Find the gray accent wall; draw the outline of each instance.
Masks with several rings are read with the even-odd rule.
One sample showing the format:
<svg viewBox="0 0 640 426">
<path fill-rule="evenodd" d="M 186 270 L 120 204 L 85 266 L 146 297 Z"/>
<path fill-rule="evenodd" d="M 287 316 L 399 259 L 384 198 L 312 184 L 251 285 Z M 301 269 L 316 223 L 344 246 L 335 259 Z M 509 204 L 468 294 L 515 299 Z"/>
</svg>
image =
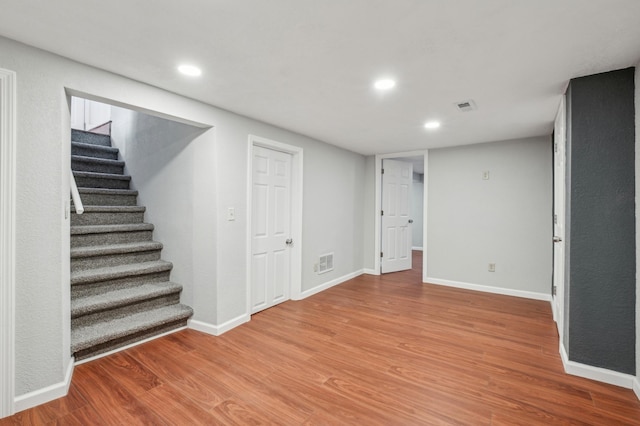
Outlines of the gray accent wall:
<svg viewBox="0 0 640 426">
<path fill-rule="evenodd" d="M 635 294 L 636 280 L 635 223 L 635 165 L 634 68 L 573 79 L 567 91 L 568 125 L 568 195 L 567 238 L 569 242 L 567 246 L 568 330 L 568 354 L 571 361 L 608 369 L 628 374 L 635 374 Z"/>
</svg>

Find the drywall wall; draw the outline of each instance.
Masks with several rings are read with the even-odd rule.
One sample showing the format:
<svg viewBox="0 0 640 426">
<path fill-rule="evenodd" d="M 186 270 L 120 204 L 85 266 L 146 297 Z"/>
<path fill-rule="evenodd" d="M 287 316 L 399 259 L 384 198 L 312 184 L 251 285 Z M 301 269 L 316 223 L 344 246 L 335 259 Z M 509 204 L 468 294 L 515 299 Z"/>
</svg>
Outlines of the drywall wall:
<svg viewBox="0 0 640 426">
<path fill-rule="evenodd" d="M 634 68 L 571 79 L 567 97 L 571 99 L 567 117 L 570 122 L 567 143 L 570 147 L 570 216 L 568 216 L 569 264 L 569 360 L 628 374 L 635 374 L 635 289 L 636 285 L 635 222 L 635 165 Z"/>
<path fill-rule="evenodd" d="M 215 323 L 216 319 L 206 305 L 216 298 L 212 287 L 195 286 L 197 272 L 203 270 L 204 275 L 212 275 L 215 271 L 210 262 L 196 261 L 199 252 L 210 253 L 215 252 L 215 226 L 211 220 L 197 220 L 193 217 L 199 210 L 212 211 L 213 207 L 202 206 L 214 197 L 202 190 L 207 187 L 214 187 L 212 177 L 202 176 L 204 180 L 197 178 L 197 174 L 202 172 L 202 168 L 196 165 L 197 158 L 203 157 L 213 161 L 213 144 L 199 137 L 208 130 L 123 108 L 111 107 L 112 129 L 112 144 L 120 149 L 120 158 L 126 162 L 126 173 L 132 175 L 131 188 L 139 191 L 138 204 L 146 207 L 145 221 L 155 225 L 153 239 L 164 244 L 162 258 L 175 264 L 170 277 L 173 281 L 183 285 L 181 302 L 193 307 L 201 321 Z M 209 247 L 193 247 L 199 233 L 212 236 L 202 242 Z"/>
<path fill-rule="evenodd" d="M 252 134 L 304 148 L 303 278 L 304 290 L 362 269 L 364 237 L 363 233 L 365 165 L 364 157 L 288 131 L 182 97 L 0 37 L 0 67 L 16 71 L 18 84 L 18 138 L 16 292 L 16 395 L 21 395 L 63 382 L 69 362 L 69 220 L 64 216 L 69 197 L 70 143 L 68 95 L 79 96 L 137 110 L 199 127 L 204 131 L 164 166 L 169 175 L 176 175 L 180 166 L 192 164 L 191 176 L 178 178 L 180 182 L 192 181 L 192 238 L 187 247 L 177 248 L 192 253 L 192 282 L 182 282 L 198 307 L 194 318 L 217 326 L 246 315 L 246 230 L 248 135 Z M 319 276 L 313 272 L 316 250 L 335 251 L 335 270 Z M 224 214 L 228 207 L 236 207 L 236 221 L 228 222 Z M 179 256 L 174 263 L 177 270 L 188 271 L 182 260 L 186 256 Z M 162 153 L 149 161 L 164 162 L 170 156 Z M 156 191 L 145 200 L 152 205 L 161 192 Z M 182 213 L 179 207 L 172 207 L 171 214 Z M 158 183 L 168 183 L 167 177 L 158 177 Z M 156 177 L 148 176 L 151 187 Z M 164 241 L 168 248 L 172 243 L 170 238 Z M 169 143 L 166 154 L 175 148 Z"/>
<path fill-rule="evenodd" d="M 363 229 L 364 241 L 363 260 L 364 268 L 370 272 L 374 272 L 375 264 L 375 252 L 373 248 L 375 247 L 375 219 L 376 213 L 374 208 L 375 204 L 375 156 L 367 156 L 365 166 L 365 182 L 363 188 L 364 201 L 363 203 L 366 207 L 364 213 Z"/>
<path fill-rule="evenodd" d="M 549 295 L 552 272 L 552 157 L 550 136 L 450 148 L 429 150 L 427 182 L 428 188 L 428 236 L 427 240 L 428 278 Z M 488 263 L 496 263 L 496 272 L 488 272 Z M 489 179 L 483 180 L 484 171 L 489 171 Z"/>
<path fill-rule="evenodd" d="M 412 195 L 412 209 L 411 218 L 413 219 L 412 230 L 412 244 L 413 248 L 423 248 L 423 230 L 424 216 L 423 211 L 424 189 L 424 174 L 419 174 L 414 172 L 413 176 Z"/>
</svg>

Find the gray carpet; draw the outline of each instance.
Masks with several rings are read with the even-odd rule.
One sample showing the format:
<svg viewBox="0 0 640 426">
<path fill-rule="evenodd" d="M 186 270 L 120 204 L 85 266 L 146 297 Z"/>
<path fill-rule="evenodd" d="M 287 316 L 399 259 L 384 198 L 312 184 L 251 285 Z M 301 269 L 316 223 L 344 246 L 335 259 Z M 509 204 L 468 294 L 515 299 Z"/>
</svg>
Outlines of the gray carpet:
<svg viewBox="0 0 640 426">
<path fill-rule="evenodd" d="M 152 240 L 153 225 L 144 222 L 145 207 L 137 206 L 138 191 L 129 190 L 131 177 L 124 174 L 125 161 L 118 160 L 118 149 L 111 147 L 110 136 L 72 130 L 72 168 L 85 209 L 84 214 L 78 215 L 73 208 L 71 219 L 71 350 L 77 360 L 88 358 L 184 326 L 193 313 L 191 308 L 180 303 L 181 285 L 170 281 L 171 263 L 161 259 L 162 244 Z"/>
</svg>

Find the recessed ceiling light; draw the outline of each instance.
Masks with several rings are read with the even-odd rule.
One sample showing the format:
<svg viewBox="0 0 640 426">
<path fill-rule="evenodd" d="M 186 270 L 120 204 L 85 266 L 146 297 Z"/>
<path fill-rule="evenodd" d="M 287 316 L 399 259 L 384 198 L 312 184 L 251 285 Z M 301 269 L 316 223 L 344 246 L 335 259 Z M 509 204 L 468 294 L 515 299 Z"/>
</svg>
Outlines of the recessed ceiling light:
<svg viewBox="0 0 640 426">
<path fill-rule="evenodd" d="M 429 121 L 425 123 L 424 126 L 427 129 L 436 129 L 440 127 L 440 122 L 436 121 Z"/>
<path fill-rule="evenodd" d="M 396 83 L 394 80 L 390 79 L 379 79 L 381 80 L 377 80 L 374 84 L 374 87 L 378 90 L 387 90 L 391 89 L 395 87 Z"/>
<path fill-rule="evenodd" d="M 202 73 L 201 69 L 195 66 L 191 65 L 183 64 L 178 67 L 179 72 L 185 75 L 195 77 L 200 76 Z"/>
</svg>

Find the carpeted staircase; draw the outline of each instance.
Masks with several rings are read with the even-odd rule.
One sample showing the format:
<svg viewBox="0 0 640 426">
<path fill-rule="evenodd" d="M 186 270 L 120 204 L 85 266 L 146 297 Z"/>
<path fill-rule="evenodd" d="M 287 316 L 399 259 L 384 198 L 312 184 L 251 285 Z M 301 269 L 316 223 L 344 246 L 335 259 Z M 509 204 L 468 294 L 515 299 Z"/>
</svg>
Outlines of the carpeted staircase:
<svg viewBox="0 0 640 426">
<path fill-rule="evenodd" d="M 118 149 L 111 147 L 110 136 L 72 129 L 71 165 L 85 210 L 81 216 L 72 211 L 71 227 L 71 351 L 77 360 L 94 356 L 186 325 L 188 319 L 193 313 L 191 308 L 180 303 L 181 285 L 169 281 L 172 264 L 160 259 L 162 244 L 152 240 L 153 224 L 143 223 L 145 207 L 137 206 L 137 192 L 129 189 L 131 177 L 124 174 L 124 162 L 118 160 Z"/>
</svg>

